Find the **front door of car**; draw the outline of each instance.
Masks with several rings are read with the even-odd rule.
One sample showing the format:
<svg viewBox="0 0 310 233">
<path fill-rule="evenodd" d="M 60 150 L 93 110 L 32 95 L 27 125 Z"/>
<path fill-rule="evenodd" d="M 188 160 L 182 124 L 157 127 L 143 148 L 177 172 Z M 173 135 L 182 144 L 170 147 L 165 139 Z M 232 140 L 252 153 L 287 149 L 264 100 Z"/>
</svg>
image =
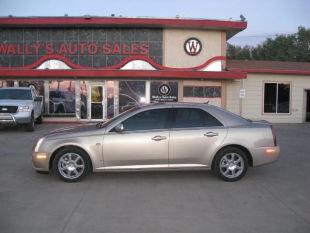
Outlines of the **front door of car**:
<svg viewBox="0 0 310 233">
<path fill-rule="evenodd" d="M 147 110 L 137 113 L 121 122 L 123 128 L 121 133 L 119 129 L 114 128 L 104 136 L 103 150 L 104 162 L 105 168 L 120 168 L 118 169 L 127 168 L 129 169 L 134 168 L 159 168 L 168 167 L 169 126 L 170 112 L 170 108 L 157 109 Z"/>
<path fill-rule="evenodd" d="M 30 88 L 31 90 L 32 97 L 34 106 L 34 117 L 36 118 L 41 115 L 41 107 L 42 101 L 37 101 L 36 99 L 38 96 L 34 88 Z"/>
<path fill-rule="evenodd" d="M 169 149 L 169 167 L 178 167 L 191 166 L 196 167 L 209 165 L 208 164 L 210 157 L 218 147 L 224 139 L 227 133 L 227 131 L 218 120 L 204 110 L 197 108 L 174 108 L 174 118 L 170 134 Z"/>
</svg>

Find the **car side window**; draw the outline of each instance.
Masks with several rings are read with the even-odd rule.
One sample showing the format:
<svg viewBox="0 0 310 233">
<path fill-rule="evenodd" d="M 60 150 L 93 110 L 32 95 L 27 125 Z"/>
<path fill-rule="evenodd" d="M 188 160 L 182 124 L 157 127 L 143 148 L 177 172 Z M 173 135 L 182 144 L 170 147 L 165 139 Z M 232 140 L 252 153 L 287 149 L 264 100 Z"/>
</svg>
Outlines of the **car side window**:
<svg viewBox="0 0 310 233">
<path fill-rule="evenodd" d="M 222 124 L 214 117 L 205 111 L 201 109 L 191 108 L 176 108 L 174 111 L 174 128 L 182 128 L 203 127 L 211 127 L 222 126 Z"/>
<path fill-rule="evenodd" d="M 124 127 L 124 131 L 146 130 L 159 129 L 163 129 L 168 128 L 169 111 L 168 107 L 164 109 L 157 109 L 149 110 L 138 113 L 122 122 L 122 123 Z"/>
</svg>

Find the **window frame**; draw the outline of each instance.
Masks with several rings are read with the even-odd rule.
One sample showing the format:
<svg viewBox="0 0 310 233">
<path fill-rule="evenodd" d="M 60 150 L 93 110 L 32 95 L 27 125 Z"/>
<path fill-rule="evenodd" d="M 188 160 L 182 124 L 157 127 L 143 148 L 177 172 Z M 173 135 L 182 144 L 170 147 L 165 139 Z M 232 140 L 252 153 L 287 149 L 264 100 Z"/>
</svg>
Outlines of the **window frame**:
<svg viewBox="0 0 310 233">
<path fill-rule="evenodd" d="M 262 115 L 291 115 L 292 113 L 291 107 L 292 99 L 292 82 L 288 81 L 263 81 L 262 99 Z M 280 84 L 288 84 L 290 88 L 289 93 L 289 112 L 287 113 L 278 113 L 278 85 Z M 265 112 L 265 84 L 276 84 L 276 112 Z"/>
</svg>

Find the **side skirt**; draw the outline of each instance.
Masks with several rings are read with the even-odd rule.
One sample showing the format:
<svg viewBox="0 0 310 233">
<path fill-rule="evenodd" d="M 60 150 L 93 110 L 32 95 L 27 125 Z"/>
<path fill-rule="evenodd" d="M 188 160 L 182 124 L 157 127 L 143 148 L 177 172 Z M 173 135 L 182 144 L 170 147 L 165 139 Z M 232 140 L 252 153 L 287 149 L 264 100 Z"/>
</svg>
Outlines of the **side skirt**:
<svg viewBox="0 0 310 233">
<path fill-rule="evenodd" d="M 118 166 L 114 166 L 100 167 L 96 169 L 95 168 L 95 172 L 121 171 L 142 171 L 171 170 L 207 170 L 211 168 L 207 166 L 202 164 L 174 164 L 170 165 L 166 164 L 157 164 L 155 165 L 134 165 Z"/>
</svg>

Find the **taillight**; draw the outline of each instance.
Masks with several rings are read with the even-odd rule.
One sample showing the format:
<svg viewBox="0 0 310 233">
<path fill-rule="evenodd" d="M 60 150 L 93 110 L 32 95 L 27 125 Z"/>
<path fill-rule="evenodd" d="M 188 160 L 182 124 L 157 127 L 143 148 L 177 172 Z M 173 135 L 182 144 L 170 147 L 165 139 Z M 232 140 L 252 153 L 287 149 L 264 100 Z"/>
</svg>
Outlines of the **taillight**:
<svg viewBox="0 0 310 233">
<path fill-rule="evenodd" d="M 274 146 L 277 146 L 277 141 L 274 127 L 271 125 L 271 127 L 270 125 L 273 137 Z"/>
</svg>

